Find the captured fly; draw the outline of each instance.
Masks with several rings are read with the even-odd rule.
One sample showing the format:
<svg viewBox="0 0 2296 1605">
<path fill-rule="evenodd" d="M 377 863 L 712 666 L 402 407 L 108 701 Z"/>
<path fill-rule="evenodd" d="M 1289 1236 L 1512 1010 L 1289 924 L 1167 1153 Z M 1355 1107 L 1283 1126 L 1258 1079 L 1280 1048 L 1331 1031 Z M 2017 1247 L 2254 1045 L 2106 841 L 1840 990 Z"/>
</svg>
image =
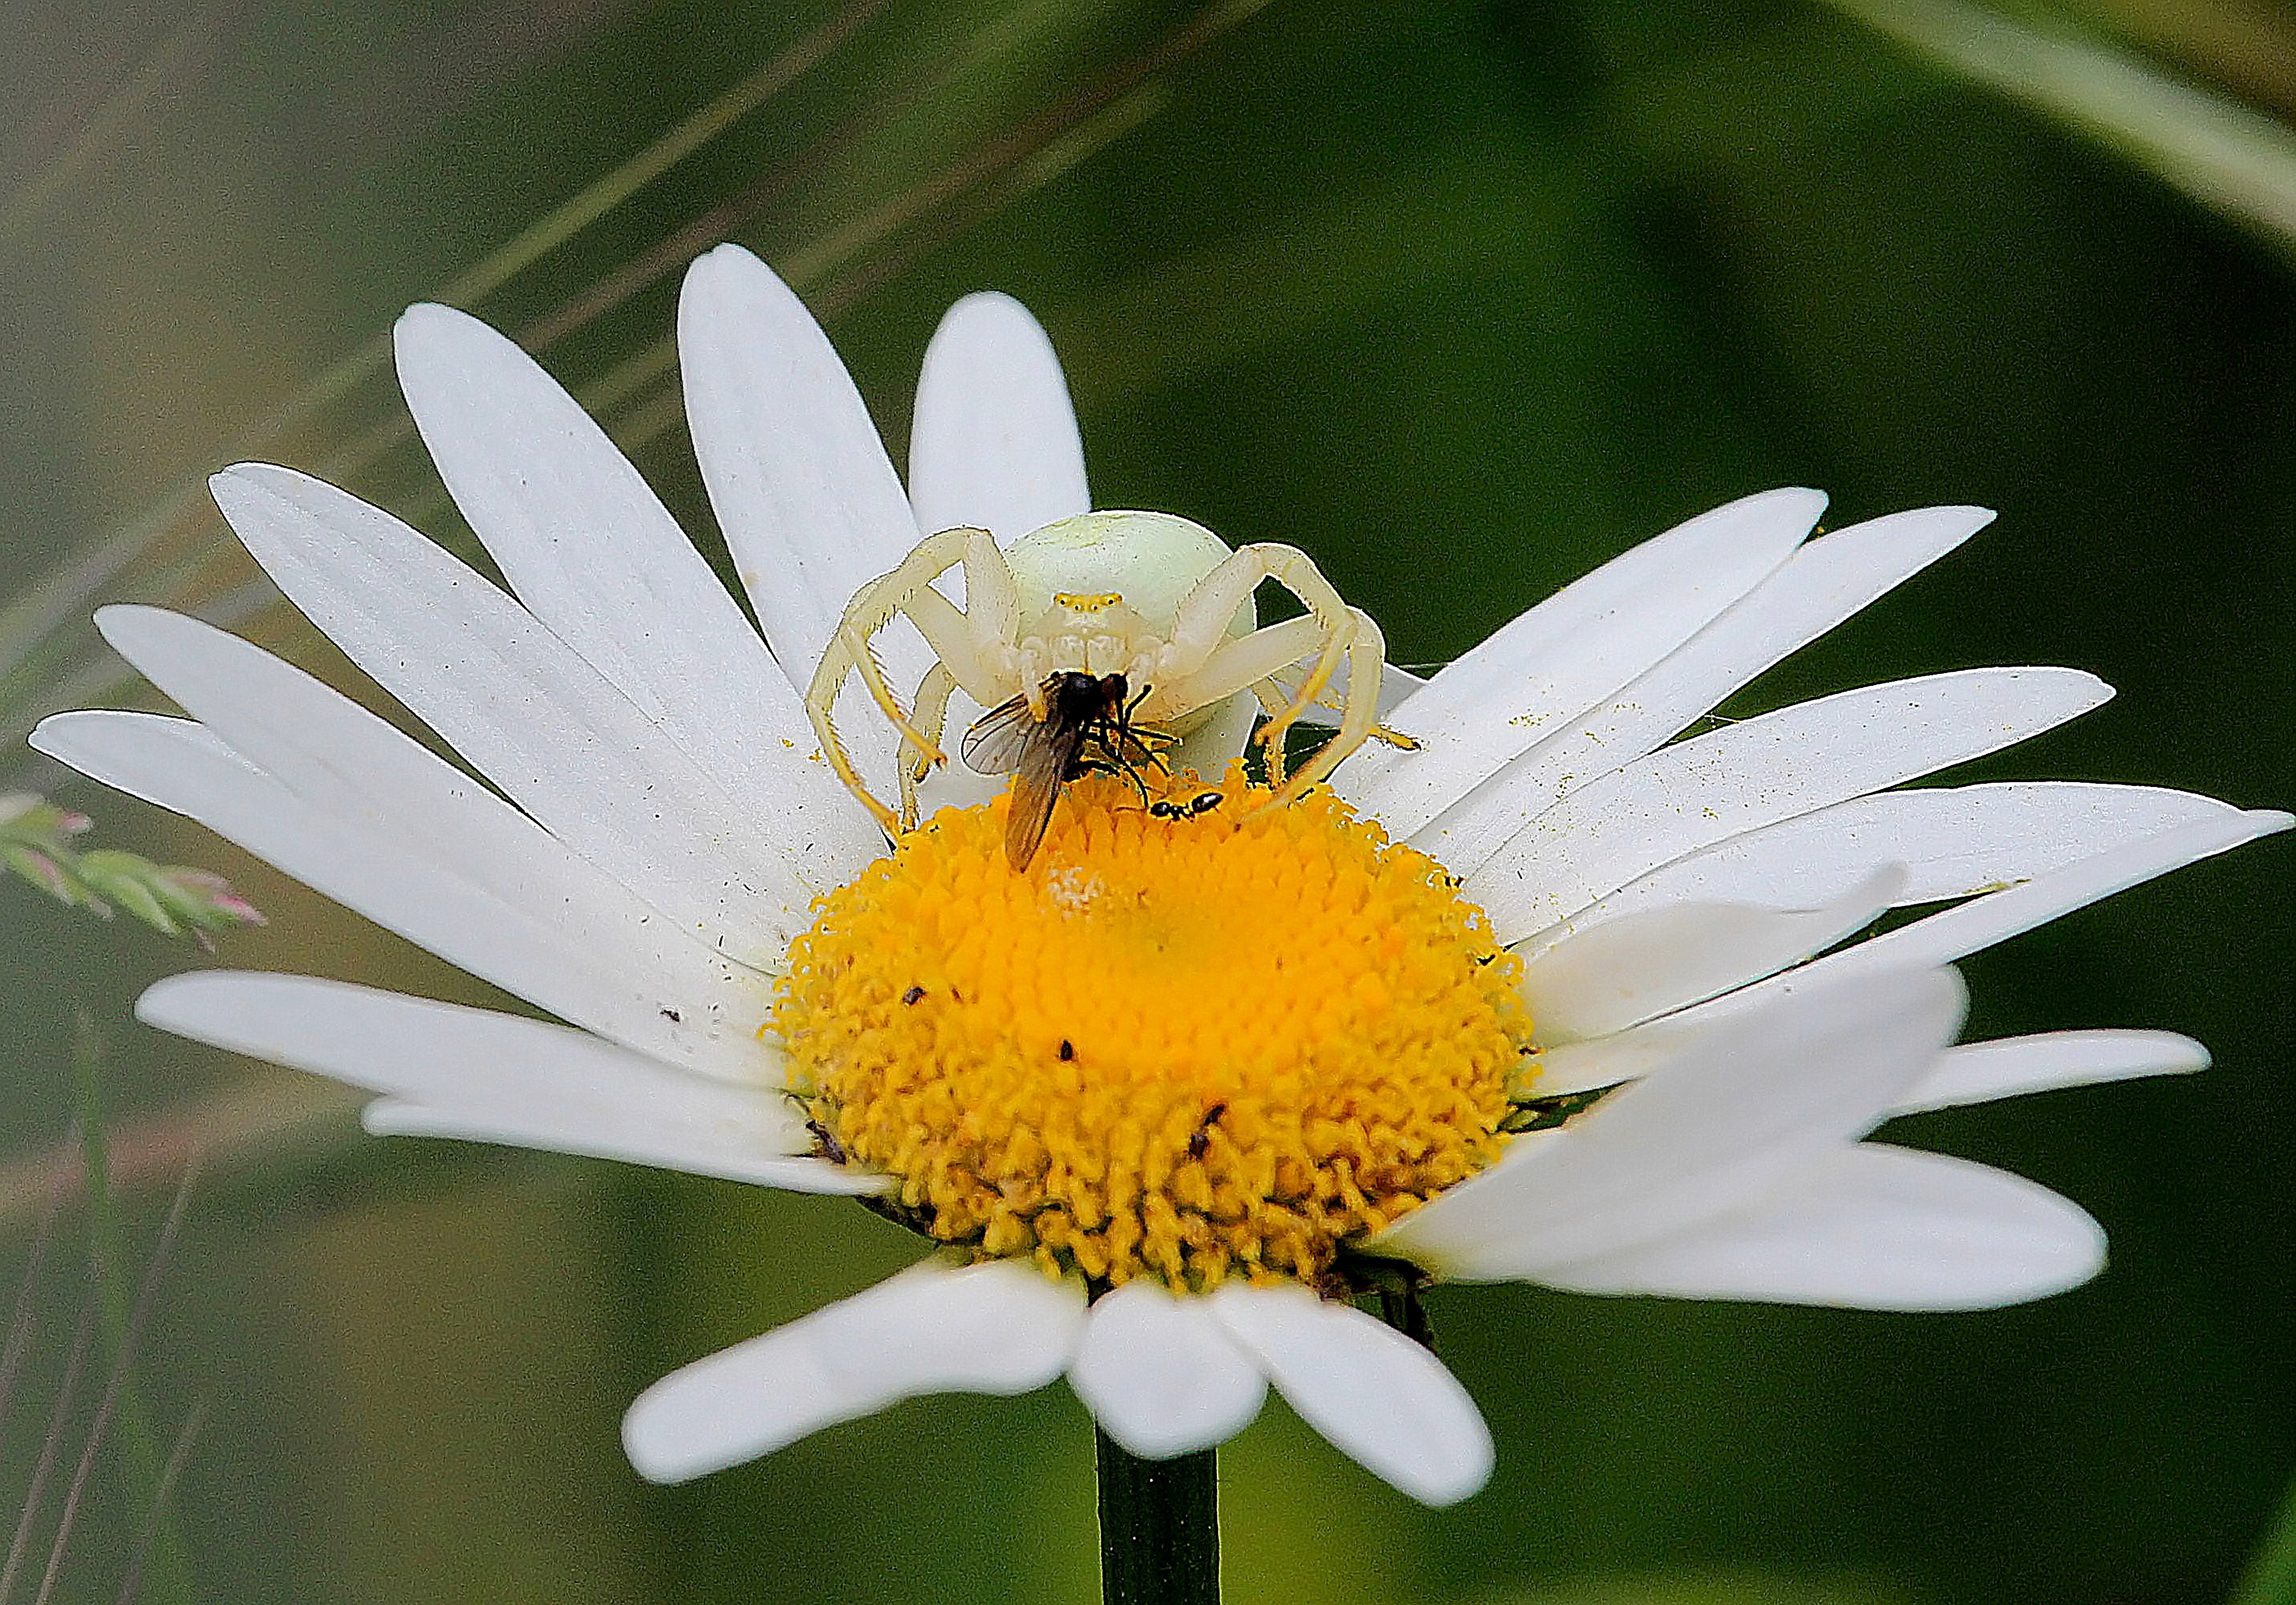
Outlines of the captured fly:
<svg viewBox="0 0 2296 1605">
<path fill-rule="evenodd" d="M 1046 835 L 1062 786 L 1094 770 L 1130 774 L 1142 765 L 1163 767 L 1156 749 L 1168 738 L 1132 726 L 1129 714 L 1137 702 L 1121 673 L 1098 676 L 1066 670 L 1048 676 L 1039 688 L 1046 712 L 1041 721 L 1032 713 L 1027 696 L 1014 697 L 982 716 L 967 732 L 962 749 L 966 765 L 982 774 L 1013 774 L 1016 779 L 1005 839 L 1008 860 L 1015 872 L 1026 870 Z"/>
</svg>

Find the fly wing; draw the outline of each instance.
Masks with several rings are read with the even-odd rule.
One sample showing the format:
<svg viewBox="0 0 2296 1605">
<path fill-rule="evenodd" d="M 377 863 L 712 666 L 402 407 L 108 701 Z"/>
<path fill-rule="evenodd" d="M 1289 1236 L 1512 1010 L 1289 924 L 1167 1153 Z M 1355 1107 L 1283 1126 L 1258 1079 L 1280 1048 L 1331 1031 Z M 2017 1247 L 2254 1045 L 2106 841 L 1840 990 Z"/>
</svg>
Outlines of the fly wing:
<svg viewBox="0 0 2296 1605">
<path fill-rule="evenodd" d="M 1038 742 L 1048 733 L 1030 712 L 1027 697 L 1018 695 L 985 714 L 968 729 L 961 747 L 965 764 L 978 774 L 991 775 L 1014 773 L 1020 769 L 1032 744 Z"/>
<path fill-rule="evenodd" d="M 1037 725 L 1030 721 L 1033 738 L 1027 741 L 1013 770 L 1015 775 L 1010 805 L 1005 841 L 1008 861 L 1015 872 L 1025 872 L 1044 839 L 1061 790 L 1083 745 L 1086 731 L 1078 725 Z"/>
</svg>

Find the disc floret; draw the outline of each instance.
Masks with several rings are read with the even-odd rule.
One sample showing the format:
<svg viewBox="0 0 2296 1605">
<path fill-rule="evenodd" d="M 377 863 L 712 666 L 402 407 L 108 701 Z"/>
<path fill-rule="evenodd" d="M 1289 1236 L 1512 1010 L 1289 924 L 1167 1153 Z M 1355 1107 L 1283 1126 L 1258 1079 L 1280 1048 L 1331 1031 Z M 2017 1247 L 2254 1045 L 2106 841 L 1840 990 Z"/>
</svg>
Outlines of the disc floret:
<svg viewBox="0 0 2296 1605">
<path fill-rule="evenodd" d="M 929 1234 L 986 1257 L 1033 1256 L 1050 1272 L 1115 1285 L 1144 1275 L 1200 1292 L 1231 1276 L 1327 1283 L 1342 1244 L 1383 1226 L 1496 1158 L 1530 1028 L 1516 994 L 1520 965 L 1438 866 L 1321 792 L 1277 808 L 1236 769 L 1218 788 L 1184 778 L 1144 800 L 1128 779 L 1094 775 L 1073 785 L 1029 873 L 1013 873 L 1003 846 L 1005 801 L 941 812 L 849 885 L 819 901 L 816 925 L 793 945 L 773 1018 L 811 1118 L 848 1160 L 895 1177 L 891 1205 Z"/>
</svg>

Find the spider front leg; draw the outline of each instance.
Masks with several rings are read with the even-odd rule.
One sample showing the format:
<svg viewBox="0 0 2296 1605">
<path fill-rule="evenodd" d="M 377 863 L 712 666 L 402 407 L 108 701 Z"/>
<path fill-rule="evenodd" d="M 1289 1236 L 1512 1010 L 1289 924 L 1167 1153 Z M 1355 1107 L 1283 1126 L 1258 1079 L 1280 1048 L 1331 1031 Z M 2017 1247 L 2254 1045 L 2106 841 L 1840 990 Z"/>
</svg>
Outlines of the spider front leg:
<svg viewBox="0 0 2296 1605">
<path fill-rule="evenodd" d="M 871 638 L 899 615 L 907 617 L 919 631 L 953 681 L 988 706 L 1002 699 L 1003 673 L 1018 626 L 1019 599 L 1009 570 L 987 530 L 958 528 L 927 536 L 896 569 L 865 586 L 849 605 L 812 678 L 806 700 L 807 711 L 833 772 L 890 836 L 904 828 L 901 818 L 869 791 L 835 727 L 832 708 L 847 679 L 857 673 L 879 709 L 900 734 L 904 753 L 897 766 L 906 772 L 910 749 L 926 767 L 947 760 L 938 743 L 939 717 L 931 719 L 932 734 L 920 729 L 901 707 L 870 646 Z M 970 609 L 964 611 L 931 588 L 935 579 L 961 563 L 965 570 Z M 914 804 L 913 789 L 904 782 L 905 811 Z"/>
<path fill-rule="evenodd" d="M 1312 651 L 1316 659 L 1288 702 L 1259 692 L 1271 717 L 1256 738 L 1275 756 L 1286 729 L 1320 699 L 1344 659 L 1349 667 L 1349 686 L 1340 729 L 1298 772 L 1280 783 L 1276 801 L 1289 801 L 1323 778 L 1370 736 L 1376 725 L 1377 684 L 1384 662 L 1383 638 L 1369 617 L 1349 606 L 1303 552 L 1278 544 L 1257 544 L 1239 549 L 1205 577 L 1177 609 L 1165 656 L 1167 669 L 1177 671 L 1180 683 L 1168 688 L 1191 707 L 1204 706 L 1248 685 L 1255 688 Z M 1236 638 L 1226 637 L 1227 624 L 1258 585 L 1267 578 L 1286 586 L 1308 610 L 1308 615 Z M 1272 774 L 1282 776 L 1281 759 L 1275 758 Z"/>
<path fill-rule="evenodd" d="M 1307 667 L 1296 664 L 1274 676 L 1261 694 L 1262 703 L 1271 717 L 1292 698 Z M 1417 750 L 1421 744 L 1414 736 L 1382 724 L 1374 724 L 1368 733 L 1368 740 L 1403 750 Z M 1328 685 L 1316 705 L 1316 711 L 1332 714 L 1332 719 L 1317 721 L 1335 728 L 1344 701 L 1345 682 L 1334 682 L 1341 695 L 1332 696 L 1333 685 Z M 1382 700 L 1385 701 L 1385 677 L 1383 672 Z"/>
<path fill-rule="evenodd" d="M 1290 692 L 1280 682 L 1271 677 L 1256 682 L 1250 688 L 1271 725 L 1289 705 Z M 1286 783 L 1284 749 L 1279 742 L 1264 745 L 1263 757 L 1268 785 L 1280 790 Z"/>
<path fill-rule="evenodd" d="M 947 705 L 956 683 L 945 664 L 936 663 L 922 680 L 914 700 L 912 721 L 936 750 L 944 728 Z M 898 766 L 901 791 L 900 820 L 904 830 L 914 828 L 919 815 L 918 788 L 935 766 L 930 750 L 910 748 L 904 750 Z"/>
<path fill-rule="evenodd" d="M 1365 740 L 1374 740 L 1405 749 L 1417 749 L 1417 740 L 1376 724 L 1375 696 L 1368 725 L 1361 735 L 1351 735 L 1346 721 L 1362 707 L 1353 690 L 1357 676 L 1368 668 L 1376 675 L 1383 666 L 1383 636 L 1368 615 L 1357 610 L 1357 629 L 1347 648 L 1349 688 L 1341 710 L 1341 725 L 1292 778 L 1286 779 L 1283 749 L 1279 743 L 1268 741 L 1265 753 L 1269 785 L 1278 790 L 1277 801 L 1288 801 L 1326 777 Z M 1300 700 L 1279 676 L 1255 682 L 1250 688 L 1270 719 L 1257 739 L 1267 741 L 1269 731 L 1284 732 L 1295 719 Z"/>
<path fill-rule="evenodd" d="M 1370 616 L 1359 610 L 1351 610 L 1357 624 L 1346 649 L 1349 682 L 1340 728 L 1282 787 L 1277 801 L 1289 801 L 1328 777 L 1345 758 L 1374 735 L 1395 745 L 1414 749 L 1417 744 L 1412 738 L 1385 732 L 1377 723 L 1378 689 L 1385 660 L 1383 635 Z M 1302 708 L 1295 702 L 1293 717 Z"/>
</svg>

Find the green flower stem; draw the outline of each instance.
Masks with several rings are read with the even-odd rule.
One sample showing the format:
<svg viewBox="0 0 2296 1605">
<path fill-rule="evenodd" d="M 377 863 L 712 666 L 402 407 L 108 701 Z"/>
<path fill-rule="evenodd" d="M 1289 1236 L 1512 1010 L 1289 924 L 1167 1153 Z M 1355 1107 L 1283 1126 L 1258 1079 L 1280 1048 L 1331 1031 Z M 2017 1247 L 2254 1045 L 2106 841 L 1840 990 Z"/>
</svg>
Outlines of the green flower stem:
<svg viewBox="0 0 2296 1605">
<path fill-rule="evenodd" d="M 1095 1428 L 1103 1605 L 1218 1605 L 1219 1595 L 1216 1451 L 1208 1450 L 1162 1461 L 1146 1461 L 1132 1456 Z"/>
<path fill-rule="evenodd" d="M 118 1431 L 130 1462 L 133 1497 L 150 1515 L 133 1565 L 140 1581 L 148 1562 L 154 1586 L 146 1598 L 194 1605 L 198 1600 L 186 1549 L 169 1502 L 175 1476 L 164 1469 L 150 1419 L 131 1368 L 144 1312 L 131 1307 L 125 1227 L 111 1184 L 113 1171 L 108 1148 L 102 1066 L 103 1047 L 92 1018 L 85 1008 L 78 1011 L 74 1037 L 74 1069 L 89 1224 L 89 1249 L 98 1316 L 112 1366 L 119 1372 Z M 181 1217 L 190 1181 L 188 1173 L 179 1185 L 171 1219 L 160 1241 L 163 1253 Z M 149 1298 L 149 1286 L 135 1302 Z"/>
</svg>

